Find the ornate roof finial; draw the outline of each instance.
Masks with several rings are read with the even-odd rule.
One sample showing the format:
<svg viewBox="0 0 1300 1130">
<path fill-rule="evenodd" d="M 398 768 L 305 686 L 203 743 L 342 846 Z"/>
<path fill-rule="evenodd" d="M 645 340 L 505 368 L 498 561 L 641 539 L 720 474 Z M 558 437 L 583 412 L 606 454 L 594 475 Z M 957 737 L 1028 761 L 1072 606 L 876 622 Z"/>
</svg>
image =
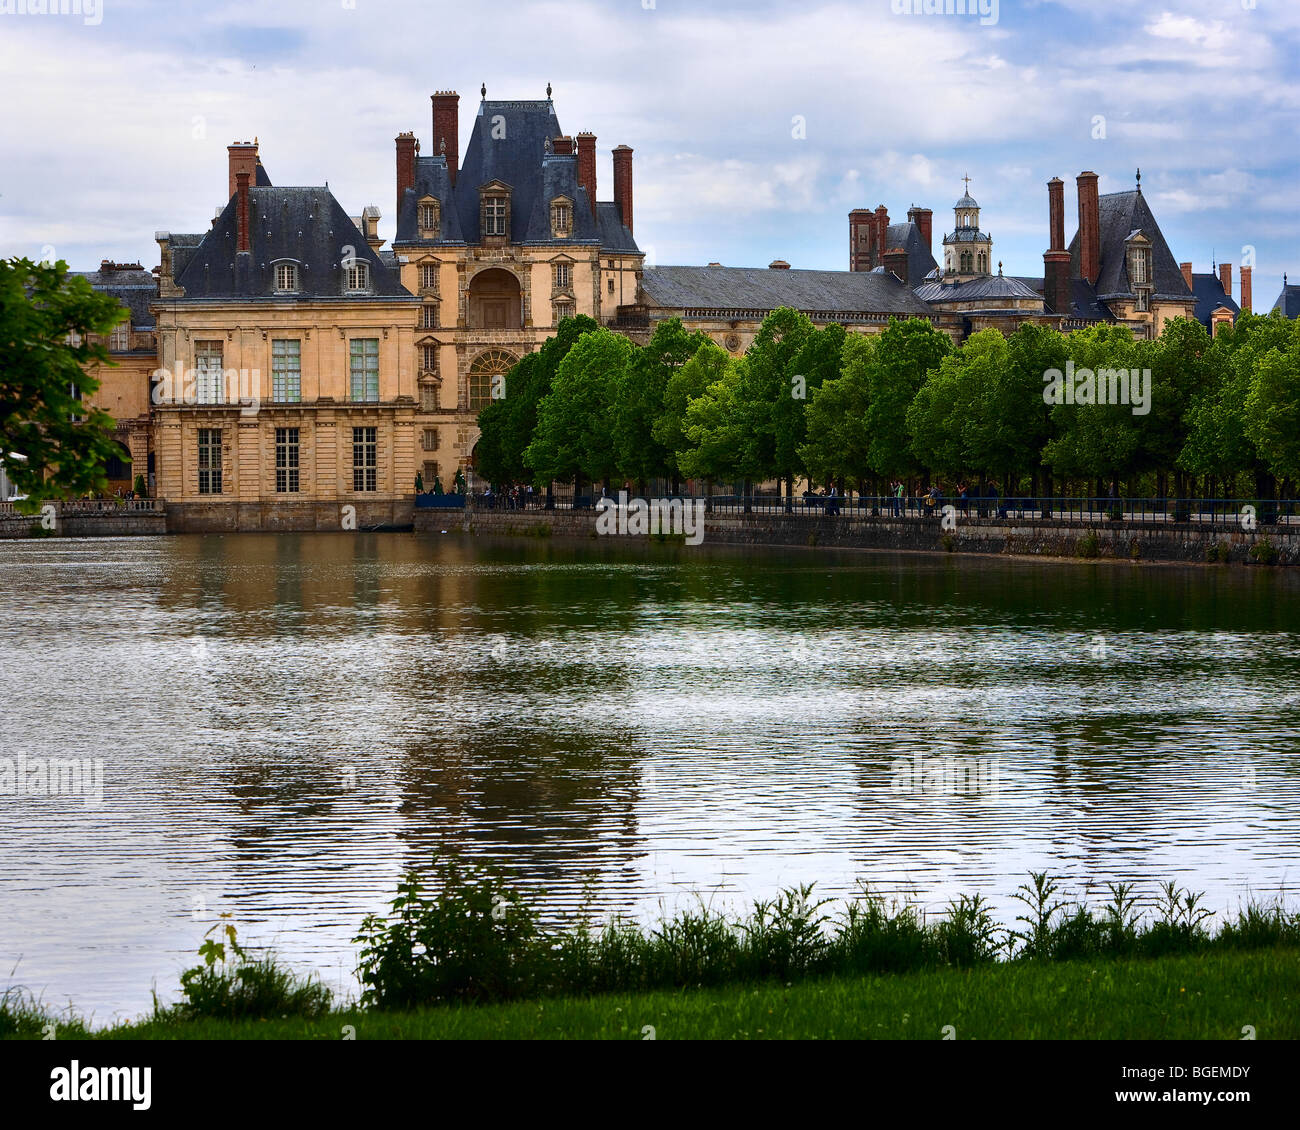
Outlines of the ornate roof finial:
<svg viewBox="0 0 1300 1130">
<path fill-rule="evenodd" d="M 486 86 L 485 81 L 481 87 L 481 98 L 486 101 Z"/>
<path fill-rule="evenodd" d="M 999 277 L 1003 277 L 1003 262 L 999 260 L 998 266 L 999 268 L 998 273 Z"/>
<path fill-rule="evenodd" d="M 546 137 L 544 140 L 544 153 L 549 155 L 552 151 L 552 143 L 550 138 Z"/>
<path fill-rule="evenodd" d="M 445 136 L 440 141 L 440 153 L 445 156 L 447 148 Z"/>
<path fill-rule="evenodd" d="M 1136 175 L 1136 190 L 1138 194 L 1141 194 L 1141 176 L 1140 167 L 1138 167 Z"/>
<path fill-rule="evenodd" d="M 965 186 L 965 191 L 968 196 L 969 194 L 969 183 L 970 179 L 967 174 L 963 179 Z"/>
<path fill-rule="evenodd" d="M 552 87 L 549 81 L 546 90 L 548 100 L 550 100 L 552 96 Z"/>
</svg>

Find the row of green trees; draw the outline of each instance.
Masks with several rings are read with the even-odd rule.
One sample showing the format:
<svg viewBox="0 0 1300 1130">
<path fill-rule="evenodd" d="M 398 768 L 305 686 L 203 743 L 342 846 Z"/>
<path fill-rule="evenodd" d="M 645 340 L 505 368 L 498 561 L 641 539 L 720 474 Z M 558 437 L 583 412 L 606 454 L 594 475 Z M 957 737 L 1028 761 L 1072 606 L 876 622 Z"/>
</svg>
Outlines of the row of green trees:
<svg viewBox="0 0 1300 1130">
<path fill-rule="evenodd" d="M 973 335 L 959 347 L 925 319 L 893 320 L 880 335 L 860 335 L 833 324 L 819 329 L 795 309 L 772 311 L 746 354 L 733 358 L 701 333 L 690 333 L 676 319 L 660 323 L 643 347 L 583 316 L 565 321 L 540 351 L 526 356 L 506 377 L 505 394 L 480 414 L 479 469 L 493 481 L 567 482 L 690 478 L 753 483 L 780 479 L 789 493 L 800 479 L 878 494 L 890 479 L 1000 479 L 1005 492 L 1051 494 L 1100 489 L 1179 497 L 1240 494 L 1290 497 L 1300 474 L 1300 322 L 1245 314 L 1213 339 L 1196 320 L 1174 319 L 1155 340 L 1136 340 L 1126 327 L 1100 324 L 1065 336 L 1051 327 L 1024 324 L 1010 337 L 991 329 Z M 1130 404 L 1045 403 L 1045 373 L 1075 368 L 1151 370 L 1149 411 L 1137 415 Z"/>
</svg>

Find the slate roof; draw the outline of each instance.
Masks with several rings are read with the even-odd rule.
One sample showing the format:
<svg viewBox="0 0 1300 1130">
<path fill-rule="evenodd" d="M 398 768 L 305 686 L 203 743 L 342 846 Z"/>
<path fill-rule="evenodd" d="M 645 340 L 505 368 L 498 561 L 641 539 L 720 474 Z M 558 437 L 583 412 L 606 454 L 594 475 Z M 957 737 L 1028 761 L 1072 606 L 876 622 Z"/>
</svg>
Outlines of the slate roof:
<svg viewBox="0 0 1300 1130">
<path fill-rule="evenodd" d="M 1112 322 L 1116 319 L 1099 300 L 1094 287 L 1081 278 L 1072 278 L 1070 282 L 1072 307 L 1068 317 Z M 1039 297 L 1043 297 L 1045 292 L 1044 277 L 1015 276 L 1018 280 L 1034 291 Z"/>
<path fill-rule="evenodd" d="M 959 228 L 944 236 L 944 244 L 953 243 L 984 241 L 992 241 L 991 234 L 972 228 Z"/>
<path fill-rule="evenodd" d="M 287 259 L 299 264 L 299 289 L 294 298 L 344 298 L 343 260 L 346 246 L 351 246 L 356 257 L 370 263 L 371 295 L 346 295 L 356 301 L 413 296 L 401 285 L 397 272 L 386 265 L 367 244 L 365 238 L 327 187 L 250 187 L 249 192 L 249 218 L 250 254 L 237 254 L 237 194 L 233 194 L 218 220 L 195 247 L 184 249 L 182 267 L 173 255 L 173 278 L 186 292 L 183 301 L 208 299 L 251 298 L 277 299 L 274 290 L 274 263 Z M 173 242 L 188 237 L 172 236 Z"/>
<path fill-rule="evenodd" d="M 133 328 L 141 330 L 153 330 L 155 326 L 154 316 L 149 311 L 149 304 L 157 298 L 158 282 L 152 273 L 147 269 L 117 270 L 103 270 L 71 273 L 86 280 L 95 290 L 112 295 L 131 311 L 130 324 Z"/>
<path fill-rule="evenodd" d="M 1232 311 L 1234 317 L 1240 313 L 1240 308 L 1237 302 L 1227 295 L 1217 274 L 1201 274 L 1193 273 L 1193 284 L 1192 291 L 1197 300 L 1194 317 L 1208 328 L 1211 328 L 1211 316 L 1214 310 L 1221 306 L 1225 306 Z"/>
<path fill-rule="evenodd" d="M 1099 276 L 1095 285 L 1096 295 L 1102 299 L 1132 293 L 1128 277 L 1125 241 L 1138 229 L 1150 240 L 1153 281 L 1152 295 L 1158 298 L 1191 298 L 1192 294 L 1142 193 L 1136 189 L 1099 196 L 1100 255 Z M 1080 237 L 1077 231 L 1069 246 L 1072 278 L 1082 278 Z"/>
<path fill-rule="evenodd" d="M 784 306 L 803 311 L 911 315 L 929 316 L 931 310 L 892 274 L 883 271 L 863 272 L 750 268 L 683 266 L 660 266 L 644 268 L 641 288 L 646 306 L 670 309 L 694 308 L 768 311 Z"/>
<path fill-rule="evenodd" d="M 957 283 L 947 283 L 936 281 L 925 282 L 915 290 L 916 296 L 926 302 L 947 302 L 1010 298 L 1028 298 L 1040 300 L 1042 296 L 1016 277 L 999 275 L 983 277 Z"/>
<path fill-rule="evenodd" d="M 927 248 L 916 222 L 908 221 L 888 225 L 885 250 L 903 249 L 908 253 L 908 280 L 913 286 L 939 265 Z"/>
<path fill-rule="evenodd" d="M 551 101 L 481 101 L 463 163 L 452 187 L 445 155 L 416 158 L 415 187 L 404 192 L 398 208 L 396 243 L 475 244 L 480 242 L 480 188 L 496 180 L 510 187 L 510 241 L 515 244 L 570 242 L 594 243 L 609 251 L 639 251 L 614 202 L 598 202 L 593 216 L 589 195 L 578 183 L 577 154 L 547 153 L 546 141 L 563 135 Z M 440 201 L 441 229 L 438 241 L 419 241 L 417 204 L 428 195 Z M 570 237 L 556 242 L 551 231 L 550 202 L 560 195 L 573 201 L 573 229 Z"/>
<path fill-rule="evenodd" d="M 1285 317 L 1292 318 L 1300 317 L 1300 285 L 1284 283 L 1283 287 L 1271 310 L 1280 311 Z"/>
</svg>

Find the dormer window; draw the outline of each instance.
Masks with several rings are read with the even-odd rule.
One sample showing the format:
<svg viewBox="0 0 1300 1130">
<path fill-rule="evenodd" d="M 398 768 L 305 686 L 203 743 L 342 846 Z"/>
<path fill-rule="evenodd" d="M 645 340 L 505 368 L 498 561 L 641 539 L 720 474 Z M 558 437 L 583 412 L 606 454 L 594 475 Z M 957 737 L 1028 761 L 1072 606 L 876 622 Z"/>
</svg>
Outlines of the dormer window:
<svg viewBox="0 0 1300 1130">
<path fill-rule="evenodd" d="M 551 208 L 551 216 L 553 236 L 558 239 L 570 237 L 572 230 L 572 208 L 570 202 L 566 199 L 562 198 L 553 201 Z"/>
<path fill-rule="evenodd" d="M 277 293 L 296 293 L 299 289 L 299 283 L 298 266 L 293 263 L 278 263 L 275 268 L 275 289 Z"/>
<path fill-rule="evenodd" d="M 418 204 L 418 223 L 420 239 L 436 239 L 440 237 L 440 206 L 437 200 L 430 198 L 426 198 Z"/>
<path fill-rule="evenodd" d="M 370 284 L 369 264 L 362 260 L 345 260 L 346 289 L 350 292 L 363 292 L 369 290 Z"/>
<path fill-rule="evenodd" d="M 510 199 L 508 186 L 500 182 L 493 182 L 483 189 L 481 196 L 481 233 L 484 238 L 501 240 L 508 236 L 510 227 Z"/>
</svg>

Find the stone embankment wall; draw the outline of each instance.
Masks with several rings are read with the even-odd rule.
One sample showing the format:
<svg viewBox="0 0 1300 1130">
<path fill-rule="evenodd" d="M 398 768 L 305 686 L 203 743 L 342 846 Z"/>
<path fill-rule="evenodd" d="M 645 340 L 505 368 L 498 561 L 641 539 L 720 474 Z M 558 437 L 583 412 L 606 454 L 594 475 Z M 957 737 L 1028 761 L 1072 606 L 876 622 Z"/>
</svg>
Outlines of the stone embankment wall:
<svg viewBox="0 0 1300 1130">
<path fill-rule="evenodd" d="M 167 533 L 166 513 L 161 509 L 119 506 L 109 503 L 100 505 L 50 503 L 49 508 L 32 515 L 22 515 L 6 504 L 0 511 L 0 538 L 157 536 Z"/>
<path fill-rule="evenodd" d="M 938 518 L 834 517 L 797 515 L 707 515 L 704 542 L 715 544 L 852 548 L 874 550 L 1188 562 L 1223 561 L 1287 565 L 1300 565 L 1300 526 L 1260 526 L 1249 532 L 1236 525 L 1205 525 L 1173 522 L 1101 521 L 1091 525 L 1058 521 L 1009 521 L 994 519 L 958 519 L 955 530 L 945 530 Z M 488 511 L 476 509 L 461 513 L 418 511 L 414 529 L 434 532 L 454 528 L 485 535 L 594 538 L 596 514 L 590 511 Z"/>
</svg>

